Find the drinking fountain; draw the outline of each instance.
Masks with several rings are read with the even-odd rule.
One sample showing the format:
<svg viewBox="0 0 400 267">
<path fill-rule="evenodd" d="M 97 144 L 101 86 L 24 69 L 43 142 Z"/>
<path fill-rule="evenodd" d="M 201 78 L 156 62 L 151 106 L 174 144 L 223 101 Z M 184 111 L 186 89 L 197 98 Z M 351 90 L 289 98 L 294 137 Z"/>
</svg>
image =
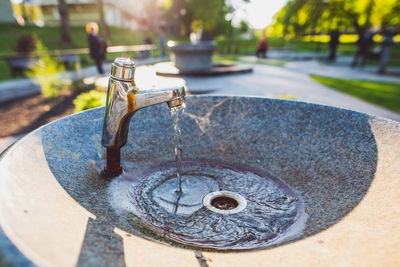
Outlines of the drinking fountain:
<svg viewBox="0 0 400 267">
<path fill-rule="evenodd" d="M 186 96 L 185 112 L 179 123 L 182 133 L 183 154 L 182 171 L 182 193 L 177 200 L 173 123 L 168 105 L 154 105 L 136 111 L 130 123 L 126 123 L 127 142 L 121 151 L 123 173 L 110 178 L 101 175 L 107 156 L 103 134 L 104 114 L 109 123 L 105 107 L 88 110 L 61 119 L 44 126 L 25 136 L 0 156 L 0 263 L 21 266 L 223 266 L 301 265 L 308 266 L 323 264 L 399 266 L 400 232 L 400 179 L 400 123 L 344 109 L 292 101 L 246 97 Z"/>
</svg>

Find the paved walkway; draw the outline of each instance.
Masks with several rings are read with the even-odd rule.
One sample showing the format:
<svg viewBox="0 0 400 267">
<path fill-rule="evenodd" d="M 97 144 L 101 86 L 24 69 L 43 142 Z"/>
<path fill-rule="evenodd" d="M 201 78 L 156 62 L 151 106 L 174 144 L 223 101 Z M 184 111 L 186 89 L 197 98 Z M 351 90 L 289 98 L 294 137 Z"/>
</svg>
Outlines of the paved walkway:
<svg viewBox="0 0 400 267">
<path fill-rule="evenodd" d="M 396 82 L 400 83 L 400 76 L 379 75 L 376 72 L 377 67 L 369 66 L 362 68 L 359 67 L 353 68 L 349 66 L 337 66 L 330 64 L 325 64 L 315 60 L 311 61 L 302 61 L 290 62 L 285 65 L 285 68 L 298 72 L 306 74 L 310 74 L 347 79 L 362 80 L 374 81 L 383 82 Z M 400 74 L 400 69 L 396 68 L 391 68 L 395 72 L 399 72 Z"/>
<path fill-rule="evenodd" d="M 377 66 L 354 67 L 356 68 L 349 67 L 352 61 L 352 57 L 346 56 L 338 57 L 338 64 L 322 62 L 315 59 L 309 60 L 305 60 L 300 57 L 291 57 L 299 60 L 288 61 L 284 67 L 288 69 L 307 74 L 311 74 L 323 76 L 340 78 L 372 81 L 391 82 L 400 82 L 400 76 L 382 75 L 377 74 Z M 245 62 L 254 63 L 258 60 L 255 56 L 245 56 L 240 58 Z M 390 67 L 387 71 L 394 73 L 400 73 L 400 68 L 396 67 Z M 269 56 L 269 59 L 283 60 L 285 58 L 277 54 L 275 55 Z"/>
<path fill-rule="evenodd" d="M 190 91 L 195 94 L 224 95 L 254 96 L 259 97 L 277 98 L 292 97 L 296 100 L 339 107 L 400 121 L 400 114 L 388 110 L 366 102 L 351 96 L 330 89 L 311 79 L 308 74 L 288 68 L 264 65 L 253 65 L 254 71 L 251 73 L 223 76 L 211 77 L 185 77 L 184 79 Z M 175 79 L 175 83 L 182 82 L 179 78 L 165 78 L 158 78 L 157 84 L 159 86 L 165 83 L 172 84 Z"/>
</svg>

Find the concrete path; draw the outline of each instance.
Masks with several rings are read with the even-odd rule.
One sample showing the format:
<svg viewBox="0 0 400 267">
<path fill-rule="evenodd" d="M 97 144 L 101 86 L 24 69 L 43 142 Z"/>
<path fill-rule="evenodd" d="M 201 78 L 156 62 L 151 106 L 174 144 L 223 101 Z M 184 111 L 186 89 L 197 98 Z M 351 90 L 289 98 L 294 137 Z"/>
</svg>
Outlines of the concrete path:
<svg viewBox="0 0 400 267">
<path fill-rule="evenodd" d="M 165 87 L 170 87 L 182 84 L 186 84 L 191 94 L 226 95 L 248 96 L 274 98 L 294 98 L 294 100 L 333 106 L 343 108 L 400 121 L 400 114 L 372 104 L 343 93 L 328 88 L 310 78 L 308 73 L 295 68 L 280 67 L 260 64 L 253 64 L 252 66 L 254 71 L 250 73 L 220 76 L 202 77 L 166 77 L 156 76 L 154 66 L 142 66 L 137 68 L 135 77 L 137 85 L 142 89 L 146 89 Z M 107 87 L 108 77 L 100 78 L 96 83 L 99 86 Z M 350 75 L 356 75 L 354 72 Z"/>
<path fill-rule="evenodd" d="M 316 60 L 301 60 L 289 61 L 285 64 L 285 68 L 306 74 L 311 74 L 323 76 L 340 78 L 349 79 L 362 80 L 386 82 L 400 82 L 400 76 L 380 75 L 376 73 L 378 67 L 374 66 L 356 67 L 355 68 L 349 67 L 352 61 L 352 57 L 345 56 L 347 57 L 338 57 L 338 64 L 334 64 L 323 62 Z M 256 63 L 257 59 L 255 56 L 245 56 L 240 58 L 243 62 L 250 63 Z M 388 72 L 396 73 L 400 73 L 400 68 L 396 67 L 388 67 Z M 281 60 L 285 58 L 280 56 L 275 55 L 268 58 L 272 59 Z"/>
<path fill-rule="evenodd" d="M 295 100 L 320 104 L 334 106 L 400 121 L 400 114 L 396 113 L 334 90 L 328 88 L 311 79 L 308 74 L 288 68 L 256 64 L 252 66 L 255 70 L 251 73 L 212 77 L 185 77 L 184 80 L 189 89 L 193 94 L 224 95 L 252 96 L 259 97 L 278 98 L 293 97 Z M 158 77 L 157 80 L 157 86 L 161 86 L 165 84 L 181 83 L 183 81 L 179 78 Z"/>
<path fill-rule="evenodd" d="M 338 66 L 321 63 L 317 61 L 313 60 L 314 61 L 304 61 L 288 62 L 285 66 L 285 68 L 298 72 L 306 74 L 311 74 L 330 77 L 359 80 L 363 80 L 383 82 L 396 82 L 400 83 L 400 76 L 379 75 L 376 72 L 377 67 L 367 66 L 363 68 L 358 67 L 354 68 L 347 66 Z M 395 72 L 397 68 L 392 68 Z M 400 74 L 400 68 L 398 71 Z"/>
</svg>

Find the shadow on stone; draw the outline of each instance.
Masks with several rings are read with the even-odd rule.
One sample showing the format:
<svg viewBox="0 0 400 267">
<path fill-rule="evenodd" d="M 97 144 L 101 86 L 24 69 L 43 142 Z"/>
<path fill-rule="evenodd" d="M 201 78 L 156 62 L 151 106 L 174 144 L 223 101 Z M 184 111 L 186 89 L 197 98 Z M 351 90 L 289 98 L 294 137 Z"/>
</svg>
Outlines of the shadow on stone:
<svg viewBox="0 0 400 267">
<path fill-rule="evenodd" d="M 122 238 L 119 235 L 115 233 L 113 227 L 106 222 L 102 221 L 103 220 L 89 218 L 87 225 L 85 236 L 83 241 L 77 266 L 112 266 L 121 267 L 125 266 L 125 263 Z"/>
</svg>

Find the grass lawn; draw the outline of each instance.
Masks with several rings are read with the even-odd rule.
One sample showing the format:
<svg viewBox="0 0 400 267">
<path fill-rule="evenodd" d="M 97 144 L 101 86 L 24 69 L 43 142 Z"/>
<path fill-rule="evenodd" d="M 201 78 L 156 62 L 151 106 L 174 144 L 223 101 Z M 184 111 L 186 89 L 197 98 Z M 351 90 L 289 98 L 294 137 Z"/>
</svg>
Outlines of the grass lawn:
<svg viewBox="0 0 400 267">
<path fill-rule="evenodd" d="M 259 64 L 267 65 L 280 66 L 285 66 L 287 62 L 285 61 L 270 59 L 266 58 L 268 59 L 260 59 L 260 58 L 254 63 Z"/>
<path fill-rule="evenodd" d="M 18 40 L 22 35 L 33 34 L 37 35 L 37 36 L 49 50 L 61 50 L 69 47 L 62 46 L 60 42 L 60 30 L 58 26 L 51 26 L 41 27 L 30 25 L 24 26 L 5 24 L 0 24 L 0 43 L 0 54 L 15 54 L 14 48 L 17 44 Z M 113 27 L 110 27 L 110 39 L 108 42 L 110 46 L 121 45 L 130 45 L 143 44 L 144 38 L 150 33 L 148 32 L 137 31 L 133 32 L 129 29 Z M 87 38 L 84 26 L 71 26 L 70 30 L 73 46 L 72 48 L 84 48 L 88 47 Z M 154 34 L 153 40 L 156 45 L 157 39 Z"/>
<path fill-rule="evenodd" d="M 215 62 L 235 62 L 240 60 L 239 56 L 235 55 L 217 55 L 219 54 L 212 56 L 212 60 Z"/>
<path fill-rule="evenodd" d="M 0 46 L 0 55 L 13 55 L 17 53 L 14 49 L 17 45 L 19 38 L 24 35 L 35 34 L 49 50 L 59 50 L 71 48 L 84 48 L 88 47 L 87 38 L 84 26 L 71 26 L 70 31 L 73 45 L 70 47 L 63 46 L 60 42 L 60 31 L 58 26 L 53 26 L 40 27 L 31 25 L 23 26 L 12 24 L 0 24 Z M 124 28 L 110 27 L 110 31 L 111 35 L 108 43 L 110 46 L 121 45 L 132 45 L 143 44 L 143 39 L 151 32 L 141 31 L 137 31 L 133 32 Z M 6 61 L 2 60 L 0 62 L 0 81 L 5 80 L 24 77 L 25 76 L 12 76 L 8 65 Z M 135 57 L 137 53 L 131 52 L 127 52 L 123 53 L 119 53 L 107 54 L 107 60 L 111 60 L 118 56 L 126 56 Z M 82 67 L 93 64 L 93 61 L 91 60 L 89 55 L 80 55 Z M 153 39 L 154 45 L 158 43 L 157 35 L 153 35 Z M 158 49 L 153 54 L 158 55 Z"/>
<path fill-rule="evenodd" d="M 253 62 L 249 62 L 240 58 L 240 55 L 216 55 L 214 56 L 213 57 L 213 61 L 216 62 L 234 62 L 251 63 L 267 65 L 282 66 L 283 66 L 287 63 L 284 61 L 269 59 L 258 59 L 257 61 Z"/>
<path fill-rule="evenodd" d="M 354 80 L 350 80 L 337 78 L 333 78 L 313 75 L 310 75 L 311 78 L 320 83 L 328 87 L 333 89 L 356 97 L 366 101 L 386 108 L 392 110 L 396 112 L 400 112 L 400 83 L 384 82 L 377 82 Z"/>
</svg>

